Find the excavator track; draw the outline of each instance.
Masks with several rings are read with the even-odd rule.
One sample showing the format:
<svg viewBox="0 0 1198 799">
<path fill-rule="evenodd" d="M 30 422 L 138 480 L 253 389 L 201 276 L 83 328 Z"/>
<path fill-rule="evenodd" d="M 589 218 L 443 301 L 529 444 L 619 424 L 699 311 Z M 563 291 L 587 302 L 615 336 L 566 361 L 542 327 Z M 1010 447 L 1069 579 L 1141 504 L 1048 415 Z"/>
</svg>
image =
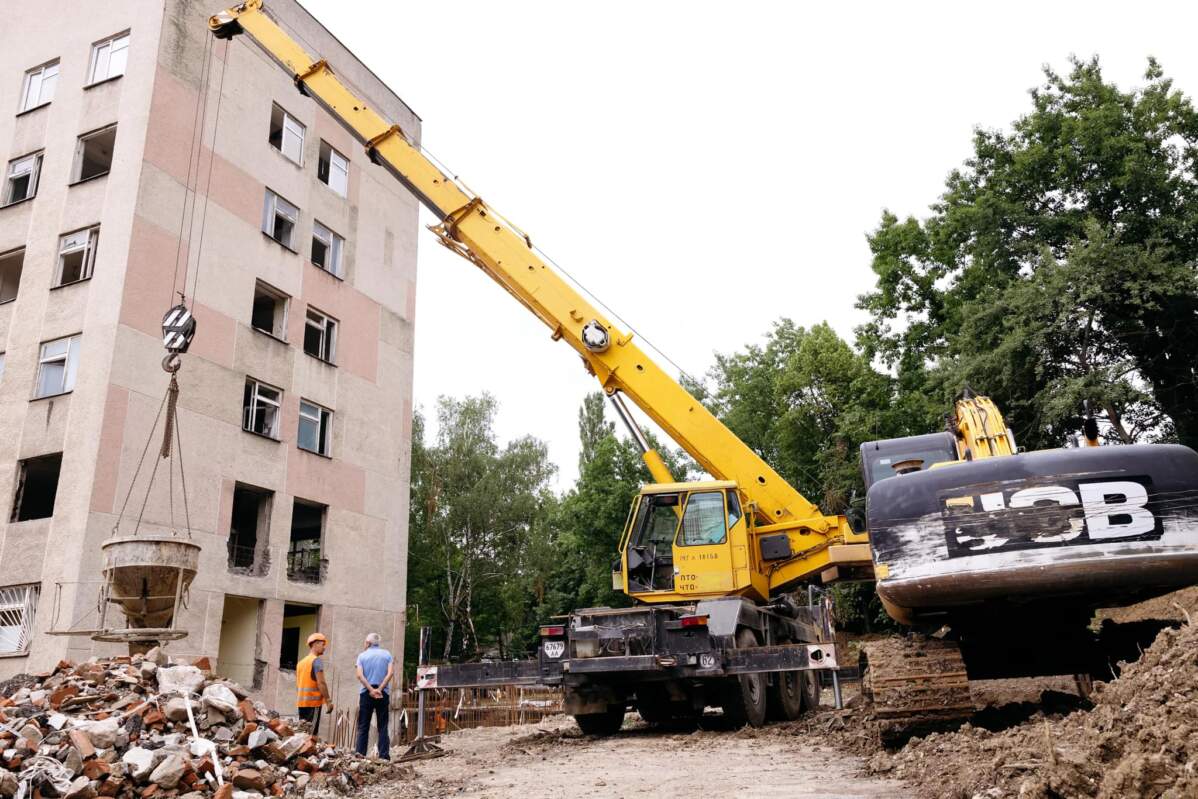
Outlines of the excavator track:
<svg viewBox="0 0 1198 799">
<path fill-rule="evenodd" d="M 965 665 L 957 642 L 918 636 L 909 636 L 864 644 L 861 655 L 862 695 L 879 725 L 882 743 L 887 746 L 900 746 L 913 736 L 955 728 L 972 716 L 975 708 L 971 697 Z"/>
</svg>

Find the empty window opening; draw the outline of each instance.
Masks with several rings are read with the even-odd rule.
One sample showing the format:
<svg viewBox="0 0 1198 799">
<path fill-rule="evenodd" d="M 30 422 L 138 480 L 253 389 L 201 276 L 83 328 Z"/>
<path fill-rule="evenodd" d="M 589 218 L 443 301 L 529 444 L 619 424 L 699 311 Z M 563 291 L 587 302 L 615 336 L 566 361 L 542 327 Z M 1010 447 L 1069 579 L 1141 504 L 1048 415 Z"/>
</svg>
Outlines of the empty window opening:
<svg viewBox="0 0 1198 799">
<path fill-rule="evenodd" d="M 127 63 L 129 41 L 130 37 L 128 31 L 93 44 L 89 73 L 89 84 L 96 83 L 125 74 Z"/>
<path fill-rule="evenodd" d="M 43 154 L 39 152 L 9 161 L 3 193 L 2 201 L 4 205 L 8 205 L 30 199 L 36 196 L 43 158 Z"/>
<path fill-rule="evenodd" d="M 234 489 L 228 543 L 228 566 L 230 570 L 257 575 L 265 575 L 269 569 L 269 526 L 273 492 L 237 483 Z"/>
<path fill-rule="evenodd" d="M 299 448 L 322 455 L 329 456 L 331 447 L 331 411 L 314 403 L 301 399 L 298 425 L 297 444 Z"/>
<path fill-rule="evenodd" d="M 40 585 L 12 586 L 0 587 L 0 655 L 22 654 L 28 651 L 34 628 L 36 613 L 40 591 Z"/>
<path fill-rule="evenodd" d="M 99 227 L 91 228 L 63 235 L 60 239 L 59 255 L 55 286 L 60 286 L 88 279 L 92 276 L 97 252 Z"/>
<path fill-rule="evenodd" d="M 349 162 L 346 157 L 334 149 L 326 142 L 321 140 L 318 165 L 318 178 L 336 192 L 343 197 L 347 196 L 349 171 Z"/>
<path fill-rule="evenodd" d="M 279 423 L 281 412 L 282 391 L 251 378 L 246 381 L 244 396 L 243 430 L 275 439 L 279 439 Z"/>
<path fill-rule="evenodd" d="M 328 562 L 322 557 L 323 530 L 327 513 L 327 506 L 295 499 L 293 507 L 287 569 L 288 578 L 295 581 L 312 582 L 321 582 Z"/>
<path fill-rule="evenodd" d="M 306 642 L 308 636 L 317 631 L 320 606 L 294 603 L 285 603 L 280 641 L 280 650 L 279 665 L 281 669 L 294 670 L 300 660 L 308 654 Z"/>
<path fill-rule="evenodd" d="M 263 602 L 254 598 L 226 595 L 224 601 L 217 658 L 219 673 L 242 686 L 261 689 L 264 675 L 265 663 L 262 659 L 260 630 Z"/>
<path fill-rule="evenodd" d="M 282 340 L 286 340 L 287 307 L 289 299 L 287 295 L 261 281 L 256 282 L 251 319 L 252 327 Z"/>
<path fill-rule="evenodd" d="M 0 255 L 0 304 L 12 301 L 17 298 L 23 268 L 24 250 L 22 249 Z"/>
<path fill-rule="evenodd" d="M 107 174 L 111 168 L 117 127 L 113 125 L 103 129 L 82 135 L 78 139 L 72 175 L 72 182 L 81 182 Z"/>
<path fill-rule="evenodd" d="M 313 264 L 330 273 L 340 277 L 342 273 L 342 256 L 344 239 L 317 221 L 313 225 L 311 256 Z"/>
<path fill-rule="evenodd" d="M 305 323 L 304 352 L 330 363 L 335 362 L 337 329 L 337 321 L 330 317 L 312 308 L 308 308 Z"/>
<path fill-rule="evenodd" d="M 295 227 L 298 221 L 298 208 L 268 189 L 265 195 L 262 231 L 287 248 L 294 250 Z"/>
<path fill-rule="evenodd" d="M 68 393 L 73 390 L 77 373 L 81 336 L 74 336 L 45 342 L 41 345 L 37 380 L 34 399 Z"/>
<path fill-rule="evenodd" d="M 61 465 L 62 453 L 55 453 L 23 460 L 19 463 L 17 487 L 11 520 L 17 522 L 46 518 L 53 515 Z"/>
<path fill-rule="evenodd" d="M 305 126 L 277 105 L 273 105 L 270 123 L 269 142 L 286 157 L 296 163 L 302 165 L 302 159 L 305 131 Z"/>
<path fill-rule="evenodd" d="M 54 94 L 59 72 L 59 62 L 56 60 L 26 72 L 22 94 L 21 111 L 28 111 L 52 101 Z"/>
</svg>

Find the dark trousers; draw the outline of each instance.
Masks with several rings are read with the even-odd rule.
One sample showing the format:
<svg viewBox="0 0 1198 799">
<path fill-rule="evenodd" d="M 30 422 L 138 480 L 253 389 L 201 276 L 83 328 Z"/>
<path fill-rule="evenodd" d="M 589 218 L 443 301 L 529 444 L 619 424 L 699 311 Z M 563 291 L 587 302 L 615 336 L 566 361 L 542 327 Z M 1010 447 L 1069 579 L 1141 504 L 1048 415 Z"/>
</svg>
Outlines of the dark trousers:
<svg viewBox="0 0 1198 799">
<path fill-rule="evenodd" d="M 364 756 L 367 752 L 370 727 L 372 714 L 377 716 L 378 743 L 379 758 L 389 759 L 390 744 L 389 737 L 389 696 L 385 691 L 380 699 L 376 699 L 366 692 L 362 692 L 359 696 L 356 749 L 359 754 Z"/>
<path fill-rule="evenodd" d="M 322 705 L 315 707 L 302 707 L 298 708 L 298 714 L 300 719 L 306 721 L 311 722 L 312 728 L 312 734 L 318 734 L 319 726 L 321 717 Z"/>
</svg>

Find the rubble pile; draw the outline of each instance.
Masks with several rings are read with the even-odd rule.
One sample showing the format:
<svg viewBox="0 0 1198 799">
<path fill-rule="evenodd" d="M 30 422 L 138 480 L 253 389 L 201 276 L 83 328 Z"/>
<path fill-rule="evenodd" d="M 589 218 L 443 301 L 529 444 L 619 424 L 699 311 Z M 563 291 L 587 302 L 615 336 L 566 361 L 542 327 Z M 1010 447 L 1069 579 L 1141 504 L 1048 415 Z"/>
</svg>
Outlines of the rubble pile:
<svg viewBox="0 0 1198 799">
<path fill-rule="evenodd" d="M 172 661 L 156 648 L 146 654 L 80 663 L 60 662 L 50 674 L 23 675 L 0 684 L 0 799 L 46 797 L 69 799 L 119 798 L 248 799 L 255 797 L 312 795 L 318 792 L 348 793 L 377 780 L 410 776 L 410 769 L 339 750 L 309 734 L 304 723 L 287 719 L 249 698 L 239 685 L 212 675 L 206 657 L 192 663 Z"/>
<path fill-rule="evenodd" d="M 1118 679 L 1095 685 L 1094 709 L 1054 718 L 1040 716 L 998 733 L 967 726 L 958 731 L 913 740 L 897 753 L 877 752 L 869 761 L 869 770 L 875 774 L 903 778 L 921 786 L 928 796 L 1037 799 L 1062 796 L 1107 799 L 1130 796 L 1175 799 L 1198 796 L 1198 626 L 1187 624 L 1178 629 L 1165 629 L 1137 661 L 1124 667 Z"/>
</svg>

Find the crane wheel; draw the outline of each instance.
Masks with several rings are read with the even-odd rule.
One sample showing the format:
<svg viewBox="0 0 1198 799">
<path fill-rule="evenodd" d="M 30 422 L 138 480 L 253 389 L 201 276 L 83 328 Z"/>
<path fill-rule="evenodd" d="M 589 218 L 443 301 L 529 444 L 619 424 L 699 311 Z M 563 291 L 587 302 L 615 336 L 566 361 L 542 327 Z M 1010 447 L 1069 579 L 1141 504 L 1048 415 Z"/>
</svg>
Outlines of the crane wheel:
<svg viewBox="0 0 1198 799">
<path fill-rule="evenodd" d="M 737 728 L 744 726 L 760 727 L 765 723 L 767 714 L 767 688 L 765 675 L 761 673 L 739 675 L 728 679 L 723 691 L 723 700 L 722 704 L 725 721 Z M 755 633 L 747 628 L 741 628 L 736 635 L 736 647 L 745 649 L 756 647 L 758 643 Z"/>
<path fill-rule="evenodd" d="M 625 708 L 621 705 L 612 705 L 606 712 L 578 714 L 573 717 L 584 735 L 609 736 L 619 731 L 622 727 L 625 715 Z"/>
<path fill-rule="evenodd" d="M 768 687 L 767 698 L 767 719 L 774 721 L 790 721 L 799 718 L 805 708 L 803 693 L 805 687 L 803 678 L 805 673 L 796 671 L 787 671 L 773 673 L 773 683 Z"/>
</svg>

